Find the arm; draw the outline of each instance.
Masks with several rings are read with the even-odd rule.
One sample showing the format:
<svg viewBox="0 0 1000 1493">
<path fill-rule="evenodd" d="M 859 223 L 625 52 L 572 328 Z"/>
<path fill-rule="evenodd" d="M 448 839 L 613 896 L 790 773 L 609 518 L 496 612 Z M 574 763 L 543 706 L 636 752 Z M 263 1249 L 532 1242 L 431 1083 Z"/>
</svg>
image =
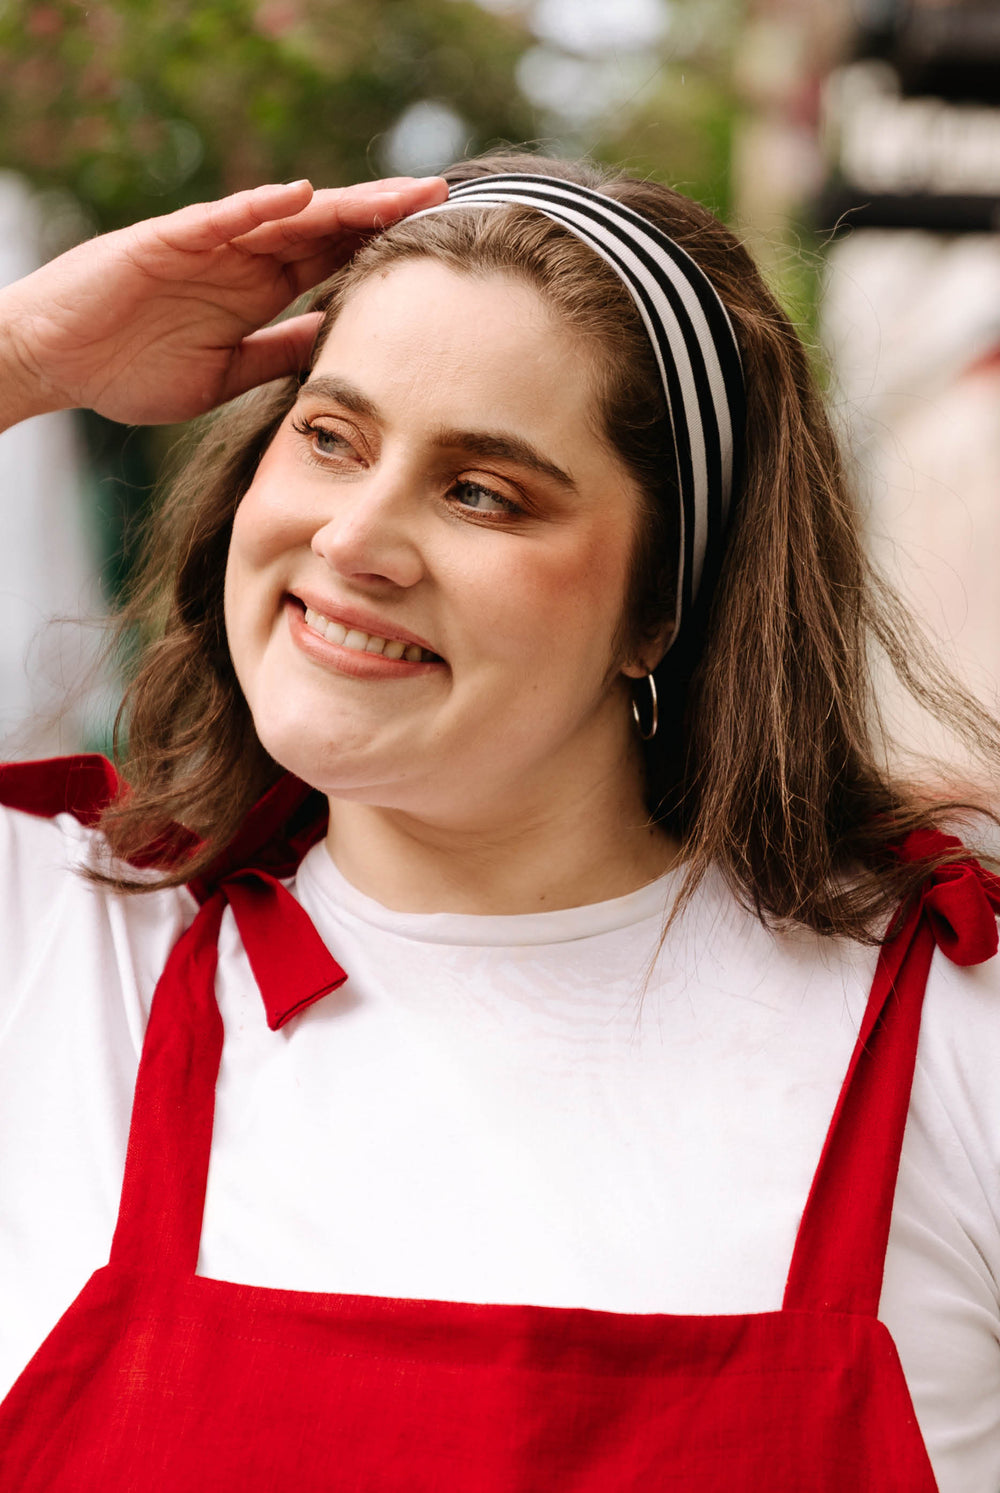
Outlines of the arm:
<svg viewBox="0 0 1000 1493">
<path fill-rule="evenodd" d="M 125 423 L 165 423 L 193 417 L 261 383 L 295 372 L 307 357 L 319 319 L 316 315 L 297 316 L 275 326 L 266 325 L 298 296 L 330 275 L 371 231 L 447 196 L 445 184 L 438 178 L 399 178 L 350 188 L 315 191 L 308 182 L 260 187 L 211 203 L 197 205 L 86 242 L 0 292 L 0 429 L 46 410 L 84 406 Z"/>
</svg>

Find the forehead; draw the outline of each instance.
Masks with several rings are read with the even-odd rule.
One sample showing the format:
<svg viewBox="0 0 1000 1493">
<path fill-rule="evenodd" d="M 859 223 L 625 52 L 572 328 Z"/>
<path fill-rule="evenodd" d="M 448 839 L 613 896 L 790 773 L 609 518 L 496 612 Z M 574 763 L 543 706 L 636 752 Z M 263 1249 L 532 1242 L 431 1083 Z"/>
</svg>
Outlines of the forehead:
<svg viewBox="0 0 1000 1493">
<path fill-rule="evenodd" d="M 403 400 L 421 408 L 448 405 L 441 413 L 450 425 L 491 411 L 494 423 L 500 417 L 550 432 L 596 430 L 593 353 L 584 340 L 563 322 L 535 289 L 518 278 L 498 273 L 464 274 L 426 257 L 404 261 L 369 275 L 346 296 L 327 335 L 313 370 L 317 374 L 344 375 L 375 398 Z"/>
</svg>

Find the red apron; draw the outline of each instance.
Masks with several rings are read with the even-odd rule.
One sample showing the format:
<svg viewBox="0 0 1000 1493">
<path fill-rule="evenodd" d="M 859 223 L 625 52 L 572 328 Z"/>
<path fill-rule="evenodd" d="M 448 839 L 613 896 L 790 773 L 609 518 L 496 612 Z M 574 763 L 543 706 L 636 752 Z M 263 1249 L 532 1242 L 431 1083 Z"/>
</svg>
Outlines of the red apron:
<svg viewBox="0 0 1000 1493">
<path fill-rule="evenodd" d="M 967 861 L 938 873 L 880 956 L 869 1004 L 799 1230 L 782 1310 L 742 1316 L 695 1317 L 328 1295 L 239 1285 L 195 1275 L 223 1033 L 214 993 L 217 931 L 226 900 L 233 910 L 275 1026 L 344 977 L 298 904 L 267 874 L 233 871 L 232 862 L 179 942 L 157 987 L 138 1076 L 120 1211 L 110 1262 L 97 1271 L 32 1360 L 0 1409 L 0 1489 L 12 1493 L 441 1493 L 736 1493 L 864 1493 L 933 1493 L 935 1483 L 893 1342 L 876 1315 L 926 977 L 936 942 L 956 963 L 978 963 L 996 950 L 1000 883 Z M 941 836 L 922 836 L 903 847 L 914 859 L 940 848 Z"/>
</svg>

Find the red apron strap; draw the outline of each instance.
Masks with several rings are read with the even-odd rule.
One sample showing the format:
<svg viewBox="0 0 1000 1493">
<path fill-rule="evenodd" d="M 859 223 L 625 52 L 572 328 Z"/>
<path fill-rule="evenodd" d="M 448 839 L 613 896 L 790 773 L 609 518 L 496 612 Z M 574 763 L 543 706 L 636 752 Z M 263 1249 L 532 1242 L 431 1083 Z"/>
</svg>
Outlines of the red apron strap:
<svg viewBox="0 0 1000 1493">
<path fill-rule="evenodd" d="M 997 952 L 996 910 L 1000 907 L 1000 882 L 968 858 L 934 870 L 914 907 L 881 950 L 866 1011 L 799 1228 L 783 1301 L 784 1308 L 877 1315 L 897 1177 L 915 1064 L 924 992 L 935 946 L 960 965 L 982 962 Z M 960 847 L 959 841 L 928 831 L 910 837 L 901 852 L 904 859 L 919 859 Z"/>
<path fill-rule="evenodd" d="M 872 991 L 799 1229 L 783 1300 L 785 1309 L 831 1310 L 876 1316 L 879 1302 L 891 1213 L 917 1049 L 923 993 L 935 945 L 932 931 L 920 920 L 920 907 L 912 911 L 899 935 L 881 950 Z"/>
<path fill-rule="evenodd" d="M 304 909 L 281 882 L 263 870 L 248 867 L 229 876 L 202 906 L 191 926 L 174 947 L 156 989 L 137 1077 L 120 1210 L 111 1263 L 139 1265 L 152 1257 L 168 1269 L 188 1274 L 196 1269 L 212 1139 L 216 1085 L 223 1043 L 223 1027 L 215 995 L 218 935 L 226 902 L 230 905 L 272 1029 L 276 1029 L 346 980 L 347 975 L 326 947 Z"/>
<path fill-rule="evenodd" d="M 223 1044 L 223 1028 L 214 992 L 218 933 L 226 899 L 218 892 L 203 905 L 191 925 L 174 947 L 156 989 L 138 1071 L 119 1214 L 111 1252 L 111 1264 L 141 1268 L 155 1262 L 158 1268 L 192 1274 L 197 1264 L 213 1128 L 215 1088 Z"/>
</svg>

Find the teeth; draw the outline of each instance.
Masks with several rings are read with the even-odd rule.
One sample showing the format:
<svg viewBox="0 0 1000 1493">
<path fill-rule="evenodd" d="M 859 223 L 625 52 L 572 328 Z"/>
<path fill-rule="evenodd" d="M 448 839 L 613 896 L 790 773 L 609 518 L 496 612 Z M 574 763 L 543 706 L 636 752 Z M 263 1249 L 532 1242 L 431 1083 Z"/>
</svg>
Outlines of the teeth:
<svg viewBox="0 0 1000 1493">
<path fill-rule="evenodd" d="M 393 660 L 405 659 L 410 662 L 418 662 L 433 656 L 418 645 L 405 643 L 398 639 L 388 639 L 347 627 L 330 619 L 310 608 L 305 607 L 305 620 L 308 626 L 331 642 L 355 651 L 379 654 Z"/>
</svg>

